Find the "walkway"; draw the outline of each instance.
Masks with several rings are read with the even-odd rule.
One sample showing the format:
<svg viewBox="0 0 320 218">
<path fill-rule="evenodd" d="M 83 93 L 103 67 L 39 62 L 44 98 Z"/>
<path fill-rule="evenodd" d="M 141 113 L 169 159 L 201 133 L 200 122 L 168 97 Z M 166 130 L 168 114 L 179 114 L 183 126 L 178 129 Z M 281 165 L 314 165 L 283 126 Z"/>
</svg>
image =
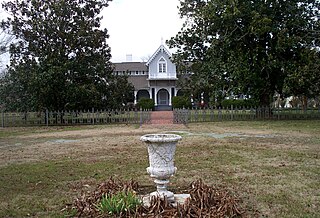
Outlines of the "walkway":
<svg viewBox="0 0 320 218">
<path fill-rule="evenodd" d="M 162 124 L 160 125 L 167 124 L 173 124 L 173 111 L 155 111 L 151 112 L 151 124 Z"/>
</svg>

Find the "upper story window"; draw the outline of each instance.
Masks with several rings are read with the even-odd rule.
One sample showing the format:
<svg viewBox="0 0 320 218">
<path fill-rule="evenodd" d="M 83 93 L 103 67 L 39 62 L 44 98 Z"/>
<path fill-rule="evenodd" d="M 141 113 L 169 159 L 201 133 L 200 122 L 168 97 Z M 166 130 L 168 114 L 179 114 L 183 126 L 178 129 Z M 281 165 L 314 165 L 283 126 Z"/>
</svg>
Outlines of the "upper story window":
<svg viewBox="0 0 320 218">
<path fill-rule="evenodd" d="M 167 71 L 167 65 L 166 60 L 162 57 L 161 57 L 158 62 L 158 72 L 161 73 L 166 73 Z"/>
</svg>

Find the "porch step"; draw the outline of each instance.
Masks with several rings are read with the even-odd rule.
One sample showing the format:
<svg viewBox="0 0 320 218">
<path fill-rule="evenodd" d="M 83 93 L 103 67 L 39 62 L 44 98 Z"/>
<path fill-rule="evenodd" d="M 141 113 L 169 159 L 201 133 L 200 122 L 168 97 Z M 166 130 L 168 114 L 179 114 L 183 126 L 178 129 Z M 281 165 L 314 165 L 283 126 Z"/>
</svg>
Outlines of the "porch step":
<svg viewBox="0 0 320 218">
<path fill-rule="evenodd" d="M 159 106 L 155 106 L 154 110 L 155 108 L 155 111 L 172 111 L 172 106 L 166 105 L 157 105 Z"/>
<path fill-rule="evenodd" d="M 152 112 L 151 113 L 151 124 L 173 124 L 173 111 L 154 111 Z"/>
</svg>

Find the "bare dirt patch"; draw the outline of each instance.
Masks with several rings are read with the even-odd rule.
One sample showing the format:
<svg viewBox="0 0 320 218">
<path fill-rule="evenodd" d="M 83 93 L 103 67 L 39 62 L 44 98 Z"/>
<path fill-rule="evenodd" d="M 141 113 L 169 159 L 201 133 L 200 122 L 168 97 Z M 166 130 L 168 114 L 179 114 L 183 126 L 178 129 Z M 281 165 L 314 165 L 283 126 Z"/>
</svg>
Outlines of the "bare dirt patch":
<svg viewBox="0 0 320 218">
<path fill-rule="evenodd" d="M 118 151 L 125 151 L 128 146 L 144 146 L 139 140 L 141 135 L 165 131 L 172 128 L 172 127 L 159 125 L 143 126 L 139 128 L 132 126 L 122 125 L 120 126 L 104 126 L 79 130 L 74 130 L 37 132 L 0 139 L 0 166 L 16 163 L 20 163 L 44 160 L 70 158 L 94 160 L 108 156 L 117 155 Z M 182 127 L 183 130 L 186 127 L 175 125 L 173 128 Z"/>
<path fill-rule="evenodd" d="M 8 165 L 14 163 L 20 163 L 44 160 L 67 158 L 72 158 L 93 160 L 111 156 L 125 150 L 129 146 L 140 147 L 144 145 L 139 141 L 140 136 L 151 133 L 170 132 L 180 134 L 190 139 L 182 143 L 195 143 L 194 139 L 201 141 L 207 141 L 212 138 L 225 141 L 229 143 L 236 143 L 240 144 L 244 142 L 256 147 L 289 149 L 296 145 L 303 149 L 303 144 L 294 142 L 287 137 L 287 132 L 278 133 L 278 131 L 267 129 L 258 129 L 247 127 L 238 126 L 237 128 L 229 125 L 225 125 L 204 124 L 200 124 L 191 124 L 187 126 L 179 125 L 144 125 L 141 127 L 124 125 L 114 126 L 102 126 L 85 128 L 78 130 L 65 130 L 61 128 L 51 130 L 45 129 L 36 130 L 31 133 L 0 139 L 0 166 Z M 308 137 L 308 134 L 304 132 L 300 136 L 295 135 L 290 137 Z"/>
</svg>

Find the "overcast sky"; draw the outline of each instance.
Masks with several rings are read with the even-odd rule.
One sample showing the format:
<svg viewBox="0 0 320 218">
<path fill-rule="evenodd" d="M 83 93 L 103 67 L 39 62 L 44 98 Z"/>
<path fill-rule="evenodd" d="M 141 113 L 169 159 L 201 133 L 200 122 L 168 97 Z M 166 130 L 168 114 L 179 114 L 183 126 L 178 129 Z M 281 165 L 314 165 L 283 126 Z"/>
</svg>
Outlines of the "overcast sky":
<svg viewBox="0 0 320 218">
<path fill-rule="evenodd" d="M 134 61 L 140 61 L 152 55 L 161 44 L 162 37 L 164 41 L 176 35 L 181 28 L 182 22 L 178 14 L 178 10 L 179 0 L 113 0 L 103 13 L 104 19 L 102 25 L 109 30 L 110 37 L 108 41 L 111 47 L 112 61 L 116 62 L 125 61 L 126 57 L 126 54 L 132 54 Z"/>
<path fill-rule="evenodd" d="M 178 11 L 179 0 L 113 0 L 103 12 L 102 14 L 104 18 L 102 22 L 102 27 L 108 29 L 110 37 L 107 41 L 111 48 L 112 60 L 114 62 L 119 62 L 126 61 L 126 55 L 131 53 L 134 61 L 142 61 L 151 56 L 161 44 L 162 40 L 164 42 L 174 36 L 181 29 L 182 23 L 181 19 L 179 18 Z M 1 9 L 0 17 L 1 19 L 6 15 Z M 2 61 L 8 57 L 1 56 Z M 4 0 L 0 0 L 0 4 L 5 1 Z"/>
</svg>

